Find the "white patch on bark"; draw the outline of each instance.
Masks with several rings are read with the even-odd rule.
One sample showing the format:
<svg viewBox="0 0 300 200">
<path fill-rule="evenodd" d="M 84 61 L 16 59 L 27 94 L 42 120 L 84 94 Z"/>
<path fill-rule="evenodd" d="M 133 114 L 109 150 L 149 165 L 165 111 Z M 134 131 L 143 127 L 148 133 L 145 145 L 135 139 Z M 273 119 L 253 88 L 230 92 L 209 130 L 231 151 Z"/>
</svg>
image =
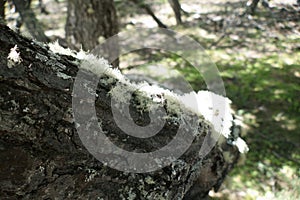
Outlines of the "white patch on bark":
<svg viewBox="0 0 300 200">
<path fill-rule="evenodd" d="M 48 45 L 49 47 L 52 52 L 59 54 L 73 56 L 75 57 L 75 52 L 68 48 L 65 48 L 59 45 L 58 41 L 54 41 L 56 42 L 50 43 Z"/>
<path fill-rule="evenodd" d="M 19 50 L 17 45 L 14 46 L 14 47 L 10 49 L 10 53 L 8 55 L 7 60 L 8 58 L 8 62 L 7 64 L 8 68 L 12 68 L 13 67 L 17 64 L 21 63 L 22 59 L 20 55 L 20 52 L 17 51 Z"/>
<path fill-rule="evenodd" d="M 234 140 L 233 143 L 238 149 L 240 153 L 246 153 L 250 150 L 249 149 L 246 143 L 243 139 L 239 138 L 237 138 L 235 142 Z"/>
<path fill-rule="evenodd" d="M 193 92 L 181 95 L 175 93 L 167 89 L 164 89 L 156 85 L 151 85 L 147 82 L 137 83 L 133 83 L 127 78 L 117 69 L 113 68 L 105 59 L 94 55 L 84 51 L 75 52 L 69 49 L 65 49 L 56 42 L 49 44 L 50 50 L 56 53 L 73 56 L 81 61 L 80 68 L 84 69 L 91 72 L 100 77 L 104 75 L 115 79 L 119 82 L 116 87 L 111 90 L 110 93 L 115 99 L 121 102 L 127 102 L 133 92 L 138 91 L 139 92 L 137 98 L 141 100 L 143 96 L 149 97 L 153 102 L 160 103 L 167 102 L 167 109 L 178 114 L 180 116 L 184 117 L 185 113 L 192 112 L 199 116 L 199 121 L 205 120 L 207 124 L 212 125 L 215 132 L 220 133 L 224 138 L 228 138 L 231 133 L 231 128 L 233 124 L 232 110 L 230 106 L 231 102 L 228 98 L 218 95 L 209 91 L 203 91 Z M 246 153 L 248 150 L 248 146 L 241 138 L 237 137 L 233 143 L 238 148 L 241 153 Z M 147 103 L 151 104 L 151 102 L 144 102 Z"/>
</svg>

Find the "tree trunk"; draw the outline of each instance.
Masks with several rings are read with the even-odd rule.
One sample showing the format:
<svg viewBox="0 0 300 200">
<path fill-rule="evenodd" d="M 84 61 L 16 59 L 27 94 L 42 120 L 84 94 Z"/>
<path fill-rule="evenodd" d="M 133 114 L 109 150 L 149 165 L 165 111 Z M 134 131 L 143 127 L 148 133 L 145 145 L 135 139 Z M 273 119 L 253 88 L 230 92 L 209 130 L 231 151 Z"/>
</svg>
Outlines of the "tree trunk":
<svg viewBox="0 0 300 200">
<path fill-rule="evenodd" d="M 21 18 L 21 22 L 19 23 L 18 27 L 19 29 L 24 22 L 26 26 L 26 27 L 31 35 L 32 35 L 32 37 L 41 42 L 48 42 L 50 41 L 46 35 L 45 35 L 41 25 L 40 23 L 37 19 L 33 11 L 30 6 L 31 2 L 31 0 L 13 0 L 14 6 L 15 4 L 16 9 L 19 13 Z"/>
<path fill-rule="evenodd" d="M 181 9 L 182 11 L 181 6 L 179 0 L 168 0 L 169 3 L 172 8 L 175 15 L 177 25 L 178 25 L 182 24 L 181 13 Z"/>
<path fill-rule="evenodd" d="M 5 6 L 6 0 L 0 0 L 0 18 L 5 19 Z"/>
<path fill-rule="evenodd" d="M 113 1 L 109 0 L 68 0 L 68 13 L 67 20 L 65 28 L 66 32 L 66 38 L 68 43 L 70 47 L 75 47 L 77 50 L 81 48 L 86 51 L 95 49 L 94 48 L 98 45 L 100 41 L 110 37 L 118 33 L 118 20 L 115 7 Z M 118 49 L 116 48 L 117 44 L 112 47 L 107 47 L 104 57 L 109 60 L 110 57 L 116 57 L 113 55 L 118 55 Z M 115 67 L 118 67 L 119 63 L 118 59 L 110 63 Z"/>
<path fill-rule="evenodd" d="M 236 147 L 230 145 L 225 141 L 216 145 L 206 157 L 202 158 L 198 154 L 205 136 L 211 132 L 211 126 L 202 120 L 199 125 L 196 136 L 188 150 L 179 158 L 173 164 L 149 173 L 140 173 L 124 172 L 113 169 L 93 158 L 81 141 L 75 127 L 81 127 L 88 132 L 90 127 L 84 127 L 79 123 L 75 123 L 72 112 L 72 94 L 75 77 L 79 69 L 79 60 L 69 55 L 54 54 L 47 46 L 38 44 L 17 34 L 4 25 L 0 23 L 0 122 L 0 196 L 4 199 L 126 199 L 183 199 L 185 194 L 190 196 L 205 197 L 211 188 L 218 188 L 225 176 L 235 163 L 239 154 Z M 168 119 L 158 138 L 154 137 L 144 141 L 134 137 L 128 138 L 116 125 L 113 118 L 110 105 L 110 90 L 117 84 L 117 80 L 104 74 L 97 87 L 95 104 L 97 116 L 102 123 L 102 129 L 106 130 L 108 138 L 118 144 L 122 144 L 127 140 L 126 147 L 129 151 L 137 149 L 145 149 L 149 150 L 160 147 L 162 141 L 169 141 L 178 127 L 176 115 Z M 134 99 L 131 114 L 143 122 L 148 121 L 140 115 Z M 94 77 L 92 73 L 85 71 L 84 75 Z M 82 114 L 89 115 L 86 110 L 82 110 Z M 90 92 L 88 81 L 85 85 Z M 188 190 L 193 186 L 193 191 Z M 192 186 L 196 181 L 197 185 Z"/>
<path fill-rule="evenodd" d="M 113 1 L 109 0 L 68 0 L 68 14 L 66 26 L 66 36 L 69 42 L 76 45 L 79 49 L 82 45 L 83 50 L 92 50 L 95 46 L 99 44 L 99 38 L 101 37 L 108 38 L 118 33 L 118 21 Z"/>
<path fill-rule="evenodd" d="M 247 5 L 247 9 L 249 14 L 253 15 L 254 14 L 258 4 L 260 0 L 251 0 L 251 2 L 248 2 Z"/>
<path fill-rule="evenodd" d="M 138 6 L 143 9 L 150 15 L 160 28 L 167 28 L 167 26 L 157 17 L 156 16 L 152 10 L 150 6 L 145 3 L 144 0 L 130 0 Z"/>
</svg>

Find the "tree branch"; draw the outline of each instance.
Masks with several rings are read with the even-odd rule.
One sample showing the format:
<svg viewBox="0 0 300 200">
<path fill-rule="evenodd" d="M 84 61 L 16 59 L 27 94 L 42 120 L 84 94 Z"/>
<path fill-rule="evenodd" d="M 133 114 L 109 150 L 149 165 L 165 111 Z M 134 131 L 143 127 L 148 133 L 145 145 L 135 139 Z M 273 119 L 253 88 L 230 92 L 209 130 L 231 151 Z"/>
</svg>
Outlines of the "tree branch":
<svg viewBox="0 0 300 200">
<path fill-rule="evenodd" d="M 205 136 L 211 132 L 211 126 L 203 120 L 199 122 L 198 129 L 187 133 L 196 135 L 189 149 L 178 159 L 170 165 L 156 171 L 148 173 L 127 173 L 110 168 L 94 158 L 82 143 L 77 132 L 72 110 L 72 96 L 74 81 L 82 61 L 70 55 L 61 55 L 53 53 L 48 46 L 34 42 L 17 34 L 4 25 L 0 23 L 0 65 L 0 154 L 1 158 L 0 171 L 0 189 L 1 197 L 6 198 L 38 199 L 42 198 L 59 199 L 88 199 L 92 198 L 107 199 L 160 199 L 182 199 L 192 186 L 197 182 L 196 190 L 188 192 L 190 196 L 205 197 L 211 188 L 217 189 L 228 172 L 233 166 L 237 159 L 239 154 L 236 147 L 227 144 L 226 140 L 217 144 L 205 158 L 199 157 L 199 152 Z M 117 145 L 124 145 L 124 139 L 128 139 L 125 146 L 120 146 L 130 150 L 152 150 L 162 146 L 176 135 L 179 117 L 170 111 L 167 111 L 169 117 L 164 127 L 157 136 L 146 140 L 141 140 L 134 137 L 129 137 L 116 126 L 112 115 L 110 102 L 111 98 L 110 92 L 118 83 L 117 79 L 104 74 L 100 79 L 96 92 L 98 96 L 95 101 L 98 120 L 102 121 L 102 129 L 107 132 L 107 137 Z M 137 100 L 133 98 L 132 105 L 132 116 L 139 123 L 144 123 L 149 118 L 137 108 Z M 93 73 L 84 70 L 85 75 L 94 77 Z M 225 157 L 225 152 L 230 155 Z"/>
</svg>

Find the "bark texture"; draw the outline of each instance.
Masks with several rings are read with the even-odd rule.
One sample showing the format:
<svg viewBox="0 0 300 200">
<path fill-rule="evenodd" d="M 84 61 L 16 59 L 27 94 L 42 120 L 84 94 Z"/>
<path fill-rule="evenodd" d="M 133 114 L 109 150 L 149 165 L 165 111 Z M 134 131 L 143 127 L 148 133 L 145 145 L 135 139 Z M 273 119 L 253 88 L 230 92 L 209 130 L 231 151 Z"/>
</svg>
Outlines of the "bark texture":
<svg viewBox="0 0 300 200">
<path fill-rule="evenodd" d="M 68 0 L 68 11 L 67 20 L 65 28 L 66 32 L 66 38 L 70 48 L 77 49 L 77 50 L 82 48 L 83 50 L 90 51 L 94 49 L 99 43 L 104 41 L 104 39 L 108 38 L 118 33 L 118 20 L 116 10 L 114 5 L 114 1 L 108 0 Z M 119 63 L 119 59 L 113 60 L 110 59 L 111 57 L 116 58 L 119 52 L 118 45 L 113 45 L 109 46 L 105 46 L 104 51 L 102 56 L 109 60 L 114 67 L 118 67 Z M 117 37 L 115 42 L 117 44 Z"/>
<path fill-rule="evenodd" d="M 92 50 L 95 46 L 99 44 L 99 38 L 101 37 L 108 38 L 118 33 L 118 21 L 116 11 L 114 6 L 114 2 L 110 0 L 68 0 L 68 13 L 66 27 L 66 37 L 69 43 L 76 45 L 77 48 L 81 48 L 82 45 L 83 50 Z"/>
<path fill-rule="evenodd" d="M 109 168 L 93 158 L 82 144 L 76 130 L 72 114 L 72 89 L 78 68 L 77 60 L 70 56 L 54 54 L 47 46 L 36 43 L 17 34 L 4 25 L 0 24 L 0 127 L 0 195 L 2 199 L 146 199 L 183 199 L 186 194 L 188 199 L 200 199 L 205 197 L 210 189 L 219 187 L 225 176 L 235 163 L 239 154 L 236 147 L 228 145 L 225 140 L 222 144 L 217 144 L 205 158 L 200 158 L 198 153 L 205 136 L 210 133 L 211 127 L 205 123 L 199 123 L 198 133 L 189 149 L 173 164 L 151 173 L 140 174 L 132 173 L 126 173 Z M 107 131 L 107 137 L 117 144 L 123 144 L 125 134 L 118 128 L 114 122 L 110 108 L 110 98 L 108 93 L 116 81 L 104 81 L 109 78 L 104 75 L 98 85 L 97 92 L 98 96 L 95 101 L 97 115 L 102 121 L 102 128 Z M 177 126 L 176 120 L 169 120 L 159 135 L 144 142 L 133 137 L 127 140 L 126 149 L 151 149 L 160 147 L 165 144 L 161 141 L 169 141 L 176 132 Z M 133 110 L 132 115 L 142 121 L 145 121 L 133 103 Z M 19 53 L 19 59 L 14 59 L 8 56 L 13 48 Z M 232 159 L 228 160 L 224 157 L 224 152 L 228 152 Z"/>
</svg>

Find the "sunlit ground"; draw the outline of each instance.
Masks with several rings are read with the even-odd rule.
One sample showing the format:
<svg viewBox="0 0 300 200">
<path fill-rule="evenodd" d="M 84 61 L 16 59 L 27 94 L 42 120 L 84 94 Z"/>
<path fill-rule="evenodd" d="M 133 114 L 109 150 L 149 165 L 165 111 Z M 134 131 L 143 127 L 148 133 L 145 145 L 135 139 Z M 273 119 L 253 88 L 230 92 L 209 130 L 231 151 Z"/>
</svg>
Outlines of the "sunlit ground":
<svg viewBox="0 0 300 200">
<path fill-rule="evenodd" d="M 238 17 L 244 10 L 245 1 L 208 0 L 210 1 L 182 0 L 182 7 L 191 14 L 183 16 L 184 25 L 177 26 L 172 11 L 165 0 L 161 0 L 151 1 L 152 7 L 159 18 L 172 29 L 193 38 L 201 44 L 218 68 L 223 79 L 228 97 L 232 100 L 234 109 L 244 120 L 246 133 L 243 137 L 248 143 L 250 150 L 245 159 L 241 161 L 229 175 L 218 192 L 210 191 L 210 196 L 214 199 L 300 199 L 300 85 L 300 11 L 292 13 L 292 4 L 296 1 L 270 1 L 270 8 L 263 8 L 260 3 L 255 17 L 246 16 Z M 189 82 L 195 90 L 205 89 L 204 83 L 198 72 L 181 58 L 174 55 L 168 55 L 157 52 L 148 52 L 152 55 L 133 54 L 121 57 L 122 72 L 127 73 L 143 74 L 159 81 L 169 81 L 176 73 L 170 72 L 175 70 Z M 53 39 L 64 36 L 64 25 L 66 17 L 66 2 L 61 0 L 57 3 L 49 0 L 45 0 L 46 7 L 50 13 L 48 16 L 41 14 L 36 10 L 39 19 L 43 24 L 47 35 Z M 122 31 L 136 26 L 149 27 L 157 27 L 156 23 L 152 19 L 137 7 L 129 6 L 123 1 L 116 1 Z M 165 66 L 169 72 L 155 74 L 153 69 L 158 66 Z M 12 27 L 16 16 L 12 11 L 7 11 L 10 18 L 9 23 Z M 286 9 L 282 11 L 274 6 L 278 6 L 282 2 Z M 22 28 L 22 33 L 27 34 L 26 29 Z"/>
<path fill-rule="evenodd" d="M 210 191 L 210 196 L 214 199 L 300 199 L 300 130 L 299 125 L 300 119 L 300 25 L 295 21 L 286 19 L 296 17 L 300 21 L 300 14 L 290 16 L 277 10 L 271 12 L 259 6 L 256 17 L 246 16 L 241 19 L 235 16 L 243 10 L 243 2 L 238 1 L 218 7 L 216 0 L 212 5 L 201 3 L 197 11 L 196 0 L 189 6 L 189 1 L 182 1 L 185 8 L 194 13 L 186 17 L 187 23 L 182 26 L 174 26 L 175 20 L 163 21 L 177 31 L 188 35 L 201 43 L 218 67 L 225 84 L 227 95 L 232 101 L 237 113 L 244 118 L 246 133 L 245 138 L 250 148 L 245 160 L 240 163 L 229 175 L 219 192 Z M 149 70 L 156 64 L 170 67 L 179 71 L 191 84 L 195 90 L 203 89 L 203 81 L 196 69 L 177 56 L 171 55 L 158 55 L 154 52 L 150 64 L 140 66 L 128 71 L 122 70 L 128 73 L 136 73 L 140 70 L 146 73 L 154 79 L 164 79 L 164 77 L 159 78 Z M 226 21 L 227 25 L 219 26 L 219 20 Z M 152 21 L 151 25 L 144 25 L 151 27 L 157 25 Z M 211 7 L 213 11 L 206 10 Z M 150 21 L 152 19 L 145 16 Z"/>
</svg>

